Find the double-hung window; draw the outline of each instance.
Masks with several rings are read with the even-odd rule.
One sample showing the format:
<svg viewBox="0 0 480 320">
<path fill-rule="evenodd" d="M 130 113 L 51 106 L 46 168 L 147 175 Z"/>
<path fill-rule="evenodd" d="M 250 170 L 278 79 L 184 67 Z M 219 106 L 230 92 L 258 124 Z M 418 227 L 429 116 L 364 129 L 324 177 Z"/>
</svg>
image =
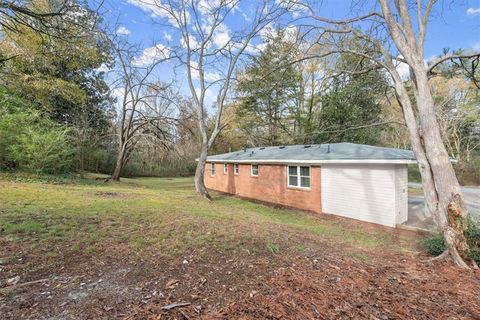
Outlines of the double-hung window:
<svg viewBox="0 0 480 320">
<path fill-rule="evenodd" d="M 228 172 L 228 165 L 229 164 L 225 163 L 224 164 L 223 170 L 224 174 L 227 174 Z"/>
<path fill-rule="evenodd" d="M 210 165 L 210 172 L 212 176 L 215 175 L 215 163 L 212 162 Z"/>
<path fill-rule="evenodd" d="M 304 166 L 288 166 L 288 186 L 291 187 L 310 188 L 310 167 Z"/>
<path fill-rule="evenodd" d="M 251 167 L 251 176 L 258 176 L 259 174 L 259 169 L 258 164 L 252 164 Z"/>
<path fill-rule="evenodd" d="M 234 166 L 234 174 L 237 175 L 239 174 L 239 164 L 235 163 Z"/>
</svg>

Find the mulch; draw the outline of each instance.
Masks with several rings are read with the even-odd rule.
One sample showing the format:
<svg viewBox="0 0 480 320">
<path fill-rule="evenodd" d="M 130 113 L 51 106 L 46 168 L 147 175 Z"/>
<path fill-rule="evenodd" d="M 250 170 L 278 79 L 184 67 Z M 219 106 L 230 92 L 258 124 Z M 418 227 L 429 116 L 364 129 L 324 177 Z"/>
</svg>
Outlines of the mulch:
<svg viewBox="0 0 480 320">
<path fill-rule="evenodd" d="M 383 319 L 480 319 L 480 272 L 476 270 L 463 270 L 452 267 L 450 262 L 424 262 L 427 257 L 415 255 L 395 255 L 377 256 L 374 261 L 364 262 L 345 257 L 339 258 L 332 255 L 321 254 L 310 256 L 298 256 L 293 259 L 275 257 L 275 267 L 270 266 L 255 270 L 247 280 L 248 284 L 233 292 L 227 292 L 221 288 L 212 288 L 200 295 L 208 300 L 210 304 L 203 306 L 197 301 L 188 306 L 167 311 L 162 309 L 162 303 L 150 303 L 141 306 L 137 305 L 125 319 Z M 179 301 L 189 301 L 188 291 L 177 292 Z M 215 300 L 221 300 L 220 304 L 215 304 Z"/>
<path fill-rule="evenodd" d="M 108 245 L 91 255 L 66 254 L 59 251 L 59 261 L 39 256 L 37 252 L 22 251 L 20 243 L 3 242 L 4 249 L 11 253 L 12 260 L 0 266 L 5 274 L 21 274 L 21 283 L 43 279 L 38 283 L 2 291 L 8 286 L 0 285 L 0 319 L 267 319 L 480 319 L 480 270 L 464 270 L 453 267 L 450 261 L 427 262 L 428 257 L 420 252 L 402 252 L 384 249 L 366 249 L 356 259 L 344 245 L 337 247 L 323 243 L 317 243 L 302 251 L 283 251 L 277 254 L 265 251 L 252 252 L 241 248 L 226 252 L 205 248 L 174 258 L 168 258 L 155 251 L 132 252 L 130 248 Z M 44 253 L 51 252 L 55 248 L 46 248 Z"/>
</svg>

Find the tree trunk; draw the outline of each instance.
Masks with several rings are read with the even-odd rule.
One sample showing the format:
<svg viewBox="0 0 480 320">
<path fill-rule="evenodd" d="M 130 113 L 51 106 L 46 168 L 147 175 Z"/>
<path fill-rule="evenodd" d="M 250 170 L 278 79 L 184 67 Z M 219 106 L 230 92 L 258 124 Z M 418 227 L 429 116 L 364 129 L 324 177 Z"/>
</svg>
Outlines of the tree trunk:
<svg viewBox="0 0 480 320">
<path fill-rule="evenodd" d="M 438 208 L 438 198 L 431 169 L 424 148 L 419 132 L 415 116 L 408 93 L 402 83 L 399 80 L 396 85 L 396 89 L 397 99 L 402 109 L 405 121 L 409 134 L 410 141 L 417 160 L 422 182 L 422 186 L 425 199 L 427 215 L 433 217 L 438 228 L 442 225 L 442 217 L 439 213 Z"/>
<path fill-rule="evenodd" d="M 201 195 L 206 197 L 207 199 L 211 199 L 211 198 L 205 185 L 204 180 L 205 169 L 208 150 L 208 143 L 203 142 L 201 150 L 196 169 L 194 180 L 195 186 L 197 193 Z"/>
<path fill-rule="evenodd" d="M 441 226 L 446 241 L 449 246 L 452 256 L 456 264 L 463 267 L 467 267 L 463 259 L 468 258 L 469 248 L 464 235 L 464 223 L 461 221 L 469 215 L 464 204 L 460 186 L 441 136 L 435 112 L 434 102 L 429 87 L 427 74 L 423 65 L 423 61 L 412 64 L 412 68 L 415 74 L 417 107 L 419 112 L 420 124 L 424 139 L 423 138 L 424 147 L 432 172 L 438 197 L 439 203 L 440 216 L 444 217 L 441 221 Z"/>
<path fill-rule="evenodd" d="M 107 181 L 120 181 L 121 172 L 125 165 L 125 153 L 126 155 L 125 147 L 123 144 L 119 149 L 118 155 L 115 167 L 113 172 L 111 176 Z"/>
</svg>

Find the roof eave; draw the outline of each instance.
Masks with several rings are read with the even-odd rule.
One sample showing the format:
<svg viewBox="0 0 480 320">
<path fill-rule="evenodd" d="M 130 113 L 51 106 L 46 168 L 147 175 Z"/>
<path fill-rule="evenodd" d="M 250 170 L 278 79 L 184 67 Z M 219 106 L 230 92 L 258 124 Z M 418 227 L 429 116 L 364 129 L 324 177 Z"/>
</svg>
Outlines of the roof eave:
<svg viewBox="0 0 480 320">
<path fill-rule="evenodd" d="M 306 160 L 284 159 L 271 160 L 265 159 L 258 159 L 236 160 L 228 160 L 222 159 L 208 158 L 207 161 L 210 162 L 233 163 L 237 163 L 272 164 L 304 164 L 308 165 L 323 164 L 415 164 L 418 162 L 413 159 L 342 159 L 320 160 Z"/>
</svg>

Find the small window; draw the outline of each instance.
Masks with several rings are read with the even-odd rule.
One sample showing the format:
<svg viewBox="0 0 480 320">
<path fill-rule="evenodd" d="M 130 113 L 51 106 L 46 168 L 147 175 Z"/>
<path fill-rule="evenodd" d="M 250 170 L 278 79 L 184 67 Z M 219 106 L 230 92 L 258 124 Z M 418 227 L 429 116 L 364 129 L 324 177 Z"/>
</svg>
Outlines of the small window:
<svg viewBox="0 0 480 320">
<path fill-rule="evenodd" d="M 224 163 L 224 171 L 223 169 L 224 174 L 227 174 L 228 172 L 228 164 L 226 163 Z"/>
<path fill-rule="evenodd" d="M 251 175 L 254 176 L 258 176 L 259 174 L 259 169 L 257 164 L 252 164 L 251 167 Z"/>
<path fill-rule="evenodd" d="M 234 164 L 234 172 L 237 176 L 239 173 L 239 164 L 235 163 L 237 164 Z"/>
<path fill-rule="evenodd" d="M 310 188 L 310 167 L 300 166 L 288 166 L 288 186 L 295 187 Z"/>
<path fill-rule="evenodd" d="M 212 162 L 210 165 L 210 171 L 211 175 L 215 175 L 215 163 Z"/>
</svg>

